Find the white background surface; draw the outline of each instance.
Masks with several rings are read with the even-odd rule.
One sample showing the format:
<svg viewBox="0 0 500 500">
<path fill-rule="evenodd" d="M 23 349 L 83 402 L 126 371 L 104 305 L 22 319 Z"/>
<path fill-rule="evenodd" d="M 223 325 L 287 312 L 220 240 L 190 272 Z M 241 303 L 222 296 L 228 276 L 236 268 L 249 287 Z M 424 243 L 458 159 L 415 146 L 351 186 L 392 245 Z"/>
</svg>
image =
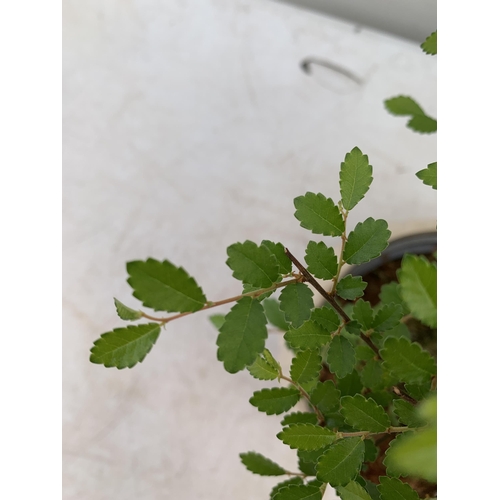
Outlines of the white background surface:
<svg viewBox="0 0 500 500">
<path fill-rule="evenodd" d="M 151 257 L 168 259 L 194 275 L 211 301 L 239 293 L 239 286 L 224 263 L 226 246 L 237 241 L 270 239 L 284 243 L 300 258 L 313 235 L 300 227 L 293 215 L 293 198 L 312 190 L 338 199 L 338 170 L 345 153 L 357 145 L 370 157 L 375 179 L 364 201 L 351 213 L 351 226 L 368 216 L 387 219 L 394 236 L 435 228 L 435 192 L 414 177 L 414 173 L 436 159 L 435 136 L 421 136 L 404 128 L 405 119 L 391 116 L 383 109 L 383 99 L 400 94 L 413 96 L 432 117 L 436 115 L 435 95 L 436 59 L 424 55 L 417 45 L 366 31 L 357 32 L 353 26 L 265 0 L 157 1 L 107 1 L 64 2 L 63 107 L 64 212 L 63 425 L 64 499 L 265 499 L 280 478 L 261 478 L 246 471 L 238 459 L 239 452 L 255 450 L 296 471 L 295 454 L 275 438 L 281 417 L 268 417 L 247 403 L 252 393 L 265 385 L 243 373 L 228 375 L 216 358 L 216 332 L 203 312 L 169 325 L 143 363 L 130 370 L 107 369 L 88 363 L 89 349 L 98 335 L 123 324 L 114 313 L 113 295 L 132 307 L 139 306 L 126 283 L 125 261 Z M 359 87 L 323 69 L 306 76 L 298 66 L 308 55 L 326 59 L 358 75 L 365 82 Z M 277 335 L 270 333 L 268 347 L 279 356 L 287 356 Z"/>
</svg>

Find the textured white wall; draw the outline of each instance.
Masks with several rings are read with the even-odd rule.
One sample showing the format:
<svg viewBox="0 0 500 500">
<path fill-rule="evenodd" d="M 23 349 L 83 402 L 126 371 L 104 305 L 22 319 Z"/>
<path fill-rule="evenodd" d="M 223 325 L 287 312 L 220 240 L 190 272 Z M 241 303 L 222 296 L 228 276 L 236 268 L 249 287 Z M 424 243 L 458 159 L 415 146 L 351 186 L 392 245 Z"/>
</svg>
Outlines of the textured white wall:
<svg viewBox="0 0 500 500">
<path fill-rule="evenodd" d="M 369 155 L 375 179 L 366 199 L 352 212 L 351 225 L 367 217 L 386 218 L 396 236 L 435 227 L 435 192 L 415 179 L 414 173 L 436 158 L 435 138 L 412 133 L 404 127 L 405 121 L 386 114 L 382 100 L 401 93 L 413 96 L 430 114 L 435 115 L 435 59 L 422 54 L 418 46 L 366 31 L 357 33 L 351 25 L 264 0 L 215 0 L 197 1 L 119 0 L 79 2 L 68 0 L 64 4 L 64 180 L 64 307 L 63 374 L 64 498 L 68 500 L 141 499 L 265 499 L 278 478 L 260 478 L 249 473 L 239 462 L 238 453 L 255 449 L 290 468 L 295 468 L 295 454 L 276 439 L 281 417 L 267 417 L 248 404 L 251 393 L 265 385 L 243 373 L 228 375 L 216 358 L 216 333 L 204 312 L 169 325 L 143 363 L 130 370 L 107 369 L 88 363 L 89 349 L 99 334 L 123 324 L 114 314 L 113 295 L 132 307 L 138 305 L 126 283 L 125 262 L 135 259 L 166 258 L 188 270 L 203 287 L 209 299 L 217 300 L 240 292 L 225 263 L 225 247 L 237 241 L 270 239 L 282 242 L 300 257 L 312 235 L 299 227 L 293 216 L 293 198 L 309 190 L 338 198 L 338 170 L 345 153 L 356 145 Z M 327 59 L 355 73 L 365 82 L 360 87 L 319 68 L 311 77 L 299 70 L 300 62 L 308 55 Z M 272 333 L 267 346 L 283 359 L 287 356 L 278 335 Z"/>
</svg>

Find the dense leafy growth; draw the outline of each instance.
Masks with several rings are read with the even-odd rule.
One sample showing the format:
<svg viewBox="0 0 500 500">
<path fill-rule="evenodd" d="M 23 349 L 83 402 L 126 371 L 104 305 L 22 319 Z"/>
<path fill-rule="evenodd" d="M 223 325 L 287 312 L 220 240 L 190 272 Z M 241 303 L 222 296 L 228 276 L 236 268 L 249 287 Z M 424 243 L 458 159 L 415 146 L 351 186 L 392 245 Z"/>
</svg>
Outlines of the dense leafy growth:
<svg viewBox="0 0 500 500">
<path fill-rule="evenodd" d="M 282 429 L 276 437 L 297 454 L 297 467 L 291 471 L 254 451 L 239 454 L 243 465 L 252 473 L 264 476 L 287 476 L 271 489 L 270 500 L 321 500 L 329 484 L 342 500 L 417 500 L 421 497 L 404 478 L 436 482 L 437 423 L 435 336 L 437 324 L 437 267 L 433 256 L 404 254 L 395 281 L 380 284 L 377 302 L 361 268 L 347 268 L 367 263 L 381 256 L 385 263 L 391 233 L 385 220 L 369 217 L 354 225 L 348 215 L 365 197 L 371 185 L 373 169 L 366 154 L 355 146 L 341 162 L 338 174 L 340 198 L 335 201 L 321 193 L 308 192 L 294 199 L 295 215 L 302 227 L 328 240 L 308 242 L 296 259 L 282 243 L 270 241 L 234 243 L 227 248 L 227 262 L 242 294 L 216 302 L 208 301 L 195 280 L 184 269 L 164 260 L 131 261 L 126 265 L 133 294 L 147 308 L 176 315 L 161 317 L 130 308 L 115 298 L 116 313 L 124 321 L 147 319 L 148 323 L 129 325 L 102 334 L 91 349 L 90 361 L 107 367 L 130 368 L 144 359 L 159 337 L 163 325 L 196 312 L 231 303 L 225 313 L 209 316 L 217 331 L 217 356 L 228 373 L 245 371 L 254 378 L 253 383 L 268 385 L 254 392 L 249 403 L 267 415 L 280 415 Z M 410 96 L 397 96 L 384 102 L 394 115 L 409 116 L 408 128 L 425 133 L 436 131 L 437 125 Z M 291 356 L 278 361 L 266 347 L 269 324 L 274 335 L 280 335 Z M 425 184 L 437 189 L 437 162 L 433 162 L 415 174 Z M 421 44 L 425 53 L 437 54 L 437 31 Z"/>
</svg>

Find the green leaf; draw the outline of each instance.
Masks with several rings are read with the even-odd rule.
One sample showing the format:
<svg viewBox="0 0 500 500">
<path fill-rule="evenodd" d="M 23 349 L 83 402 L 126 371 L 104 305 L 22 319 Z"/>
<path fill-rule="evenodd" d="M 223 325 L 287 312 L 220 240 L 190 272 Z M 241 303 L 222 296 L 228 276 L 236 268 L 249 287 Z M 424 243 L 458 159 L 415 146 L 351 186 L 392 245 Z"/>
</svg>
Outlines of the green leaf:
<svg viewBox="0 0 500 500">
<path fill-rule="evenodd" d="M 264 412 L 269 415 L 274 414 L 280 414 L 285 412 L 292 408 L 299 401 L 301 396 L 299 391 L 295 388 L 291 387 L 289 388 L 280 388 L 264 389 L 254 392 L 253 396 L 250 400 L 250 404 L 256 407 L 260 411 Z"/>
<path fill-rule="evenodd" d="M 391 329 L 396 327 L 400 322 L 400 321 L 403 316 L 403 310 L 401 306 L 397 304 L 388 304 L 383 306 L 378 310 L 376 315 L 371 326 L 376 332 L 383 332 Z"/>
<path fill-rule="evenodd" d="M 437 430 L 435 426 L 416 432 L 407 432 L 393 440 L 389 448 L 386 453 L 386 457 L 384 463 L 387 467 L 387 473 L 390 475 L 409 475 L 419 477 L 431 482 L 436 482 L 437 478 Z"/>
<path fill-rule="evenodd" d="M 329 197 L 328 199 L 321 193 L 315 194 L 311 192 L 307 192 L 304 196 L 301 196 L 294 199 L 294 205 L 296 209 L 295 216 L 300 222 L 302 227 L 310 230 L 316 234 L 322 234 L 326 236 L 339 236 L 345 231 L 345 223 L 338 207 Z"/>
<path fill-rule="evenodd" d="M 417 178 L 423 181 L 424 184 L 430 186 L 437 191 L 437 162 L 433 162 L 428 165 L 425 169 L 421 170 L 416 173 Z"/>
<path fill-rule="evenodd" d="M 418 427 L 424 424 L 423 420 L 418 414 L 415 406 L 408 402 L 402 399 L 397 399 L 393 401 L 393 406 L 394 412 L 398 417 L 399 421 L 404 425 L 406 425 L 409 427 Z"/>
<path fill-rule="evenodd" d="M 305 423 L 316 424 L 317 420 L 317 417 L 315 413 L 310 412 L 304 413 L 306 412 L 295 412 L 285 416 L 281 422 L 281 426 L 286 426 L 292 424 L 301 423 Z"/>
<path fill-rule="evenodd" d="M 368 330 L 372 328 L 373 318 L 373 311 L 369 302 L 360 299 L 354 304 L 352 317 L 360 324 L 363 330 Z"/>
<path fill-rule="evenodd" d="M 381 219 L 375 220 L 371 217 L 362 222 L 357 224 L 355 228 L 349 235 L 345 247 L 343 256 L 345 261 L 350 264 L 360 264 L 371 260 L 379 256 L 383 250 L 387 247 L 389 238 L 391 233 L 387 228 L 388 226 L 386 221 Z"/>
<path fill-rule="evenodd" d="M 336 374 L 340 379 L 352 372 L 356 363 L 356 359 L 355 350 L 351 343 L 343 336 L 337 335 L 332 339 L 327 355 L 327 362 L 331 372 Z"/>
<path fill-rule="evenodd" d="M 318 352 L 310 350 L 307 350 L 297 353 L 293 359 L 291 364 L 290 373 L 292 380 L 300 384 L 308 382 L 312 379 L 317 378 L 322 366 L 322 359 Z"/>
<path fill-rule="evenodd" d="M 274 497 L 271 498 L 274 500 L 321 500 L 323 495 L 321 491 L 318 487 L 311 485 L 300 485 L 293 484 L 280 489 Z"/>
<path fill-rule="evenodd" d="M 142 317 L 142 312 L 134 310 L 126 306 L 115 298 L 114 301 L 116 310 L 119 317 L 124 320 L 131 320 L 131 321 L 139 319 Z"/>
<path fill-rule="evenodd" d="M 261 380 L 273 380 L 279 377 L 279 370 L 274 366 L 268 363 L 264 357 L 258 356 L 252 365 L 248 366 L 247 368 L 250 374 L 255 378 Z"/>
<path fill-rule="evenodd" d="M 397 326 L 389 330 L 386 330 L 383 334 L 383 339 L 390 337 L 400 338 L 401 337 L 408 338 L 406 339 L 411 340 L 411 333 L 408 328 L 406 324 L 400 322 Z"/>
<path fill-rule="evenodd" d="M 242 453 L 239 455 L 242 462 L 249 471 L 263 476 L 277 476 L 286 474 L 286 470 L 274 462 L 260 454 L 255 452 L 249 452 L 245 453 Z"/>
<path fill-rule="evenodd" d="M 300 471 L 308 476 L 312 476 L 315 477 L 316 475 L 316 464 L 315 462 L 307 461 L 303 460 L 299 453 L 304 453 L 299 451 L 297 452 L 298 458 L 298 467 Z M 323 484 L 320 482 L 316 486 L 320 487 Z M 322 450 L 318 450 L 319 453 Z M 304 452 L 306 453 L 311 453 L 309 452 Z M 307 483 L 310 484 L 312 483 Z"/>
<path fill-rule="evenodd" d="M 280 310 L 284 313 L 286 321 L 290 322 L 294 328 L 300 327 L 304 322 L 310 318 L 311 314 L 311 310 L 314 306 L 313 299 L 313 293 L 305 283 L 295 283 L 285 287 L 279 296 L 280 306 Z"/>
<path fill-rule="evenodd" d="M 357 298 L 362 296 L 367 284 L 368 283 L 364 282 L 360 276 L 353 276 L 349 274 L 340 280 L 337 285 L 336 290 L 337 295 L 346 300 L 354 300 Z"/>
<path fill-rule="evenodd" d="M 366 481 L 365 488 L 368 492 L 369 493 L 372 500 L 381 500 L 380 494 L 377 488 L 377 485 L 370 481 Z"/>
<path fill-rule="evenodd" d="M 363 154 L 359 148 L 355 147 L 351 152 L 346 155 L 344 162 L 341 163 L 340 178 L 340 189 L 343 207 L 347 210 L 354 208 L 361 199 L 363 199 L 370 186 L 373 179 L 372 174 L 372 167 L 369 163 L 368 156 Z"/>
<path fill-rule="evenodd" d="M 402 95 L 386 100 L 384 103 L 388 111 L 393 114 L 399 116 L 425 115 L 423 110 L 411 97 Z"/>
<path fill-rule="evenodd" d="M 374 357 L 374 353 L 373 351 L 368 345 L 364 344 L 360 344 L 355 347 L 356 354 L 356 359 L 358 362 L 361 361 L 366 361 L 370 360 Z"/>
<path fill-rule="evenodd" d="M 407 304 L 413 316 L 432 328 L 437 327 L 437 268 L 435 263 L 431 263 L 423 256 L 419 256 L 408 254 L 402 258 L 401 267 L 398 272 L 398 277 L 401 287 L 401 294 L 404 300 Z"/>
<path fill-rule="evenodd" d="M 424 382 L 420 384 L 411 384 L 405 383 L 405 391 L 413 398 L 418 401 L 420 401 L 426 397 L 427 397 L 430 391 L 431 384 L 431 380 L 429 379 Z"/>
<path fill-rule="evenodd" d="M 232 308 L 226 316 L 225 321 L 221 328 L 216 342 L 218 347 L 217 356 L 218 360 L 223 362 L 225 370 L 231 373 L 235 373 L 244 369 L 247 365 L 251 365 L 263 350 L 267 336 L 266 319 L 262 305 L 258 300 L 247 297 L 242 297 Z"/>
<path fill-rule="evenodd" d="M 155 343 L 160 333 L 160 326 L 157 322 L 138 325 L 131 325 L 124 328 L 118 328 L 106 333 L 102 334 L 100 338 L 94 342 L 94 347 L 91 348 L 90 362 L 98 364 L 102 364 L 106 367 L 115 367 L 119 369 L 131 368 L 144 359 Z"/>
<path fill-rule="evenodd" d="M 311 315 L 311 320 L 317 323 L 323 327 L 331 333 L 336 331 L 340 325 L 340 320 L 338 314 L 331 307 L 323 306 L 325 307 L 317 308 L 313 309 Z"/>
<path fill-rule="evenodd" d="M 285 488 L 290 485 L 302 485 L 303 483 L 302 479 L 299 477 L 293 477 L 293 478 L 283 481 L 277 484 L 272 490 L 270 494 L 270 500 L 274 500 L 276 495 L 279 491 L 281 489 Z"/>
<path fill-rule="evenodd" d="M 389 112 L 395 115 L 402 116 L 411 116 L 412 118 L 408 121 L 407 126 L 415 131 L 425 133 L 430 133 L 437 130 L 437 124 L 436 120 L 426 115 L 422 108 L 410 97 L 406 96 L 399 96 L 386 100 L 384 104 Z"/>
<path fill-rule="evenodd" d="M 214 325 L 217 330 L 220 330 L 225 320 L 225 315 L 223 314 L 216 314 L 209 316 L 209 318 L 210 322 Z"/>
<path fill-rule="evenodd" d="M 359 393 L 355 396 L 345 396 L 341 398 L 341 413 L 344 417 L 347 423 L 357 430 L 376 432 L 384 432 L 391 424 L 389 418 L 384 409 L 380 406 L 371 398 L 367 399 Z"/>
<path fill-rule="evenodd" d="M 385 340 L 383 348 L 380 352 L 383 362 L 384 367 L 392 373 L 399 379 L 405 382 L 410 383 L 418 384 L 430 379 L 430 377 L 436 373 L 436 365 L 434 360 L 428 352 L 423 350 L 419 344 L 413 343 L 402 337 L 398 338 L 389 337 Z"/>
<path fill-rule="evenodd" d="M 285 249 L 282 243 L 275 243 L 268 240 L 264 240 L 261 242 L 261 246 L 266 246 L 270 251 L 276 258 L 279 266 L 279 272 L 284 275 L 291 273 L 292 269 L 292 263 L 285 253 Z"/>
<path fill-rule="evenodd" d="M 336 491 L 342 500 L 372 500 L 370 496 L 367 492 L 357 481 L 352 481 L 345 486 L 338 487 Z"/>
<path fill-rule="evenodd" d="M 262 302 L 265 312 L 267 318 L 270 324 L 284 331 L 288 330 L 289 326 L 285 318 L 284 313 L 280 309 L 280 303 L 275 299 L 271 298 L 267 298 Z"/>
<path fill-rule="evenodd" d="M 377 446 L 372 439 L 365 439 L 365 454 L 364 461 L 367 462 L 372 462 L 376 460 L 378 456 L 379 452 L 379 450 Z"/>
<path fill-rule="evenodd" d="M 329 414 L 336 411 L 339 407 L 340 401 L 340 391 L 335 386 L 332 380 L 327 380 L 327 381 L 318 383 L 318 384 L 314 390 L 310 395 L 311 403 L 317 407 L 323 415 Z"/>
<path fill-rule="evenodd" d="M 335 442 L 337 438 L 335 433 L 324 427 L 307 423 L 300 423 L 296 424 L 292 424 L 288 427 L 285 428 L 276 436 L 291 448 L 310 451 L 322 448 Z"/>
<path fill-rule="evenodd" d="M 381 302 L 385 304 L 389 304 L 393 303 L 401 306 L 403 310 L 403 314 L 409 314 L 410 311 L 404 302 L 401 295 L 401 287 L 396 281 L 382 285 L 381 290 L 379 294 L 379 298 Z"/>
<path fill-rule="evenodd" d="M 324 482 L 328 482 L 332 487 L 336 487 L 346 485 L 357 476 L 361 468 L 364 455 L 364 441 L 359 437 L 352 437 L 343 439 L 333 444 L 330 449 L 321 456 L 316 467 L 317 471 L 317 478 Z"/>
<path fill-rule="evenodd" d="M 333 248 L 329 247 L 323 242 L 310 241 L 307 246 L 305 260 L 308 265 L 308 269 L 316 278 L 328 280 L 333 279 L 336 275 L 338 268 L 338 264 L 337 257 Z"/>
<path fill-rule="evenodd" d="M 421 47 L 425 53 L 432 55 L 436 55 L 437 53 L 437 30 L 430 35 L 426 38 L 426 39 L 421 45 Z"/>
<path fill-rule="evenodd" d="M 309 320 L 302 324 L 299 328 L 291 329 L 284 335 L 285 340 L 290 343 L 291 346 L 296 349 L 315 349 L 321 347 L 326 344 L 331 340 L 331 335 L 325 328 L 312 320 Z"/>
<path fill-rule="evenodd" d="M 227 253 L 229 257 L 226 263 L 233 271 L 233 277 L 255 287 L 264 288 L 270 287 L 274 283 L 280 278 L 279 267 L 277 259 L 267 246 L 263 245 L 259 246 L 253 242 L 248 240 L 243 243 L 235 243 L 227 248 Z"/>
<path fill-rule="evenodd" d="M 382 365 L 380 361 L 375 359 L 369 359 L 360 374 L 360 378 L 362 383 L 364 387 L 374 390 L 380 389 L 384 387 L 383 378 L 383 370 Z M 373 357 L 373 351 L 370 349 L 372 355 Z"/>
<path fill-rule="evenodd" d="M 276 371 L 280 372 L 281 371 L 281 367 L 278 361 L 274 358 L 272 354 L 268 349 L 264 349 L 263 352 L 264 359 L 268 362 L 267 363 L 276 369 Z"/>
<path fill-rule="evenodd" d="M 356 370 L 349 374 L 342 378 L 337 380 L 337 386 L 340 391 L 342 395 L 354 395 L 362 391 L 363 386 L 360 380 L 360 376 Z"/>
<path fill-rule="evenodd" d="M 151 258 L 145 261 L 134 261 L 127 263 L 127 271 L 130 277 L 127 281 L 134 290 L 133 296 L 141 300 L 144 306 L 149 307 L 156 311 L 175 312 L 194 312 L 203 308 L 206 302 L 206 298 L 202 290 L 183 268 L 175 266 L 166 260 L 161 262 Z"/>
<path fill-rule="evenodd" d="M 381 500 L 419 500 L 419 496 L 417 492 L 412 489 L 410 485 L 396 478 L 390 478 L 385 476 L 379 477 L 380 483 L 377 487 L 381 495 Z"/>
<path fill-rule="evenodd" d="M 261 302 L 267 298 L 268 298 L 274 293 L 274 289 L 263 293 L 262 292 L 261 293 L 262 287 L 252 285 L 247 283 L 243 283 L 243 285 L 242 294 L 246 294 L 257 291 L 261 292 L 260 294 L 255 297 L 254 298 L 260 302 Z"/>
<path fill-rule="evenodd" d="M 437 121 L 433 118 L 426 115 L 415 115 L 407 122 L 407 126 L 413 130 L 417 132 L 424 133 L 434 133 L 437 129 Z"/>
</svg>

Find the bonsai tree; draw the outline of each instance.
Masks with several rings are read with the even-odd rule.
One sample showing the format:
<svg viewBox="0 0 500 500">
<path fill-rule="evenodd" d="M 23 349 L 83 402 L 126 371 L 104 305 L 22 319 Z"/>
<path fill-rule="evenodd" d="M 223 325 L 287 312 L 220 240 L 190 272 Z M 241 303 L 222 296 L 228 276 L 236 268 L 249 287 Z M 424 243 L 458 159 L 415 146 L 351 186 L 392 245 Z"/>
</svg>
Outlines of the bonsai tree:
<svg viewBox="0 0 500 500">
<path fill-rule="evenodd" d="M 175 328 L 171 323 L 192 314 L 226 304 L 233 304 L 229 313 L 210 317 L 219 332 L 217 339 L 217 356 L 228 373 L 246 371 L 257 380 L 276 381 L 276 386 L 254 392 L 249 403 L 268 415 L 283 415 L 277 439 L 297 452 L 297 470 L 288 470 L 261 454 L 264 450 L 244 451 L 240 456 L 242 463 L 251 473 L 282 477 L 269 496 L 274 500 L 320 500 L 329 484 L 343 500 L 415 500 L 424 495 L 435 495 L 436 469 L 436 356 L 414 339 L 408 327 L 411 318 L 434 330 L 436 326 L 436 262 L 424 256 L 404 255 L 396 281 L 383 285 L 376 306 L 363 298 L 367 284 L 361 277 L 345 272 L 346 268 L 368 262 L 380 256 L 388 244 L 391 233 L 385 220 L 370 217 L 353 227 L 349 227 L 349 215 L 367 194 L 373 179 L 369 157 L 355 146 L 339 165 L 340 200 L 334 200 L 326 194 L 308 192 L 294 199 L 295 215 L 303 229 L 325 237 L 324 241 L 310 241 L 301 256 L 293 255 L 284 243 L 266 240 L 237 242 L 227 248 L 227 264 L 240 284 L 241 292 L 223 300 L 208 300 L 199 284 L 187 271 L 166 260 L 149 259 L 127 263 L 128 280 L 134 295 L 150 311 L 134 310 L 115 298 L 116 311 L 120 319 L 134 323 L 102 334 L 91 349 L 90 361 L 108 367 L 131 368 L 144 360 L 165 328 Z M 410 116 L 407 126 L 418 132 L 431 133 L 436 131 L 436 124 L 411 97 L 399 96 L 385 102 L 391 114 Z M 281 330 L 294 355 L 288 372 L 266 347 L 268 323 Z M 431 163 L 415 175 L 426 184 L 437 190 L 437 163 Z M 421 46 L 430 55 L 437 54 L 437 35 L 435 31 Z M 313 303 L 313 288 L 321 295 L 324 304 Z M 300 400 L 307 404 L 307 411 L 293 411 Z M 331 238 L 340 238 L 340 251 L 335 252 Z"/>
</svg>

